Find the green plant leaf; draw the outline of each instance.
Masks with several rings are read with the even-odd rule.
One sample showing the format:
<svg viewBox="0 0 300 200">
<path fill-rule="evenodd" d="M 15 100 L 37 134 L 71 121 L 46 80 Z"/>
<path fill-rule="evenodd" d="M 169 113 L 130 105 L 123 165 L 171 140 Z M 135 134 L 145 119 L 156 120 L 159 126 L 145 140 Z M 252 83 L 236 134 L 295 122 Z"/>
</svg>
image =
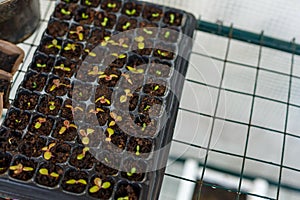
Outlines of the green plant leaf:
<svg viewBox="0 0 300 200">
<path fill-rule="evenodd" d="M 87 185 L 87 183 L 84 179 L 80 179 L 76 182 L 83 184 L 83 185 Z"/>
<path fill-rule="evenodd" d="M 48 169 L 44 168 L 41 168 L 39 171 L 40 174 L 44 175 L 48 175 Z"/>
<path fill-rule="evenodd" d="M 40 122 L 36 122 L 34 127 L 36 128 L 34 129 L 39 129 L 42 125 Z"/>
<path fill-rule="evenodd" d="M 95 185 L 96 186 L 92 186 L 89 190 L 90 193 L 95 193 L 99 191 L 100 190 L 99 186 Z"/>
<path fill-rule="evenodd" d="M 111 185 L 111 183 L 109 182 L 104 182 L 102 185 L 103 190 L 104 189 L 108 189 Z"/>
<path fill-rule="evenodd" d="M 51 175 L 49 176 L 56 178 L 60 177 L 58 176 L 60 175 L 54 172 L 53 172 L 49 174 Z"/>
<path fill-rule="evenodd" d="M 64 126 L 62 127 L 61 128 L 59 132 L 60 135 L 64 133 L 66 133 L 64 132 L 68 129 Z"/>
<path fill-rule="evenodd" d="M 72 185 L 77 183 L 78 182 L 74 179 L 69 179 L 71 180 L 66 181 L 66 184 L 71 184 Z"/>
<path fill-rule="evenodd" d="M 89 144 L 89 138 L 87 137 L 83 137 L 82 139 L 82 143 L 85 145 Z"/>
<path fill-rule="evenodd" d="M 52 153 L 48 151 L 44 153 L 44 157 L 46 160 L 50 160 L 52 156 Z"/>
</svg>

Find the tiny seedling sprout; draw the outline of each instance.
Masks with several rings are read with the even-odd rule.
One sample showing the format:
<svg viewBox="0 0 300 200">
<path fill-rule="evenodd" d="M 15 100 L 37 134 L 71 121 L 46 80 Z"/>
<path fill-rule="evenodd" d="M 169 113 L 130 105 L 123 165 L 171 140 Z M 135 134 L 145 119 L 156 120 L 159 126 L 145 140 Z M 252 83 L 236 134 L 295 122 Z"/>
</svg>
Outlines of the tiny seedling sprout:
<svg viewBox="0 0 300 200">
<path fill-rule="evenodd" d="M 52 43 L 47 46 L 48 49 L 52 48 L 56 48 L 60 50 L 62 48 L 60 47 L 62 46 L 58 45 L 58 41 L 55 39 L 54 39 L 50 42 Z"/>
<path fill-rule="evenodd" d="M 87 53 L 88 53 L 88 55 L 92 57 L 96 57 L 97 56 L 96 53 L 92 52 L 88 49 L 83 50 Z"/>
<path fill-rule="evenodd" d="M 136 9 L 128 10 L 128 9 L 125 11 L 127 15 L 132 15 L 136 14 Z"/>
<path fill-rule="evenodd" d="M 156 18 L 160 16 L 160 14 L 158 13 L 152 13 L 152 17 Z"/>
<path fill-rule="evenodd" d="M 49 110 L 51 111 L 55 110 L 56 106 L 55 107 L 55 102 L 54 101 L 50 101 L 49 104 Z"/>
<path fill-rule="evenodd" d="M 84 13 L 83 12 L 81 17 L 84 19 L 88 19 L 89 17 L 89 15 Z"/>
<path fill-rule="evenodd" d="M 140 146 L 138 144 L 136 148 L 136 154 L 135 152 L 136 156 L 138 156 L 140 155 Z"/>
<path fill-rule="evenodd" d="M 35 88 L 33 89 L 37 88 L 37 83 L 36 82 L 32 82 L 32 88 Z"/>
<path fill-rule="evenodd" d="M 122 26 L 123 30 L 127 30 L 131 25 L 131 23 L 130 22 L 126 22 L 126 24 Z"/>
<path fill-rule="evenodd" d="M 65 10 L 63 7 L 60 12 L 64 15 L 70 15 L 71 13 L 71 11 Z"/>
<path fill-rule="evenodd" d="M 83 144 L 85 145 L 89 144 L 89 140 L 90 141 L 88 136 L 93 133 L 95 132 L 95 130 L 90 128 L 87 128 L 86 132 L 84 129 L 81 129 L 79 132 L 82 137 L 82 139 L 81 139 Z"/>
<path fill-rule="evenodd" d="M 109 8 L 116 8 L 117 4 L 115 3 L 108 3 L 107 6 Z"/>
<path fill-rule="evenodd" d="M 170 22 L 172 25 L 175 21 L 175 14 L 170 14 Z"/>
<path fill-rule="evenodd" d="M 42 123 L 46 122 L 46 118 L 39 117 L 37 120 L 37 122 L 36 122 L 34 127 L 36 128 L 34 129 L 39 129 L 42 125 Z"/>
<path fill-rule="evenodd" d="M 120 98 L 120 103 L 122 103 L 126 102 L 128 97 L 132 97 L 133 95 L 130 90 L 131 89 L 126 89 L 124 90 L 125 94 L 126 95 L 122 95 Z"/>
<path fill-rule="evenodd" d="M 82 153 L 78 155 L 77 156 L 77 160 L 81 160 L 84 159 L 84 158 L 86 154 L 89 150 L 89 147 L 85 147 L 84 149 L 83 147 Z"/>
<path fill-rule="evenodd" d="M 63 63 L 58 66 L 53 67 L 56 69 L 58 69 L 64 71 L 70 72 L 71 70 L 71 68 L 67 67 L 65 67 Z"/>
<path fill-rule="evenodd" d="M 107 26 L 107 23 L 109 19 L 106 17 L 105 16 L 102 23 L 101 21 L 101 25 L 104 27 Z"/>
<path fill-rule="evenodd" d="M 45 64 L 42 64 L 38 63 L 35 65 L 39 68 L 44 68 L 48 65 Z"/>
<path fill-rule="evenodd" d="M 42 151 L 45 151 L 44 156 L 43 154 L 44 159 L 49 160 L 50 160 L 52 156 L 51 149 L 52 148 L 56 145 L 56 143 L 52 143 L 50 144 L 49 145 L 49 146 L 44 147 L 43 146 Z"/>
<path fill-rule="evenodd" d="M 61 128 L 59 132 L 60 135 L 64 133 L 65 133 L 66 130 L 70 128 L 74 128 L 77 129 L 77 126 L 75 124 L 71 124 L 70 121 L 66 120 L 64 120 L 63 124 L 64 124 Z"/>
<path fill-rule="evenodd" d="M 95 103 L 100 102 L 102 104 L 110 104 L 111 103 L 110 100 L 107 99 L 103 96 L 99 97 L 98 99 L 96 99 Z"/>
<path fill-rule="evenodd" d="M 127 69 L 131 72 L 136 74 L 140 74 L 144 73 L 144 69 L 139 69 L 129 66 L 127 66 Z"/>
<path fill-rule="evenodd" d="M 116 200 L 129 200 L 129 196 L 124 196 L 126 197 L 120 197 Z"/>
<path fill-rule="evenodd" d="M 143 109 L 146 111 L 150 109 L 152 107 L 148 105 Z"/>
<path fill-rule="evenodd" d="M 24 166 L 20 163 L 14 166 L 10 166 L 9 169 L 15 172 L 13 173 L 15 174 L 19 174 L 23 172 L 23 171 L 25 172 L 29 172 L 35 170 L 31 167 L 28 167 Z"/>
<path fill-rule="evenodd" d="M 157 91 L 160 87 L 161 86 L 157 85 L 154 87 L 154 91 Z"/>
<path fill-rule="evenodd" d="M 146 34 L 151 35 L 153 34 L 153 31 L 149 30 L 145 28 L 143 28 L 143 30 Z"/>
<path fill-rule="evenodd" d="M 137 169 L 134 167 L 132 168 L 131 168 L 130 172 L 127 172 L 127 176 L 131 177 L 132 176 L 136 173 Z"/>
<path fill-rule="evenodd" d="M 142 125 L 142 131 L 146 131 L 145 130 L 147 126 L 146 122 L 145 124 L 144 122 Z"/>
<path fill-rule="evenodd" d="M 84 30 L 82 26 L 77 26 L 76 29 L 76 31 L 70 31 L 70 34 L 77 34 L 78 37 L 81 42 L 84 38 L 84 36 L 82 32 Z"/>
<path fill-rule="evenodd" d="M 94 186 L 92 186 L 89 190 L 90 193 L 95 193 L 99 191 L 101 189 L 108 189 L 111 185 L 111 183 L 110 182 L 106 182 L 102 183 L 104 182 L 99 178 L 95 178 L 94 181 Z"/>
<path fill-rule="evenodd" d="M 66 47 L 63 49 L 66 51 L 71 51 L 69 50 L 75 51 L 76 49 L 76 47 L 77 45 L 73 43 L 73 44 L 68 43 Z"/>
<path fill-rule="evenodd" d="M 85 0 L 85 4 L 89 6 L 92 4 L 89 0 Z"/>
<path fill-rule="evenodd" d="M 50 175 L 48 169 L 44 168 L 41 168 L 39 171 L 40 174 L 46 176 L 50 176 L 54 178 L 58 178 L 59 176 L 60 175 L 54 172 L 51 172 Z"/>
<path fill-rule="evenodd" d="M 73 179 L 71 179 L 67 181 L 66 180 L 66 184 L 72 185 L 76 184 L 80 184 L 87 185 L 87 184 L 86 180 L 82 179 L 77 180 Z"/>
<path fill-rule="evenodd" d="M 160 76 L 162 73 L 160 70 L 156 70 L 156 72 L 155 73 Z"/>
<path fill-rule="evenodd" d="M 108 142 L 111 142 L 111 138 L 114 133 L 115 133 L 113 129 L 111 128 L 107 128 L 107 130 L 106 130 L 108 134 L 108 136 L 105 140 Z"/>
<path fill-rule="evenodd" d="M 170 36 L 170 31 L 166 31 L 164 35 L 164 36 L 167 40 Z"/>
</svg>

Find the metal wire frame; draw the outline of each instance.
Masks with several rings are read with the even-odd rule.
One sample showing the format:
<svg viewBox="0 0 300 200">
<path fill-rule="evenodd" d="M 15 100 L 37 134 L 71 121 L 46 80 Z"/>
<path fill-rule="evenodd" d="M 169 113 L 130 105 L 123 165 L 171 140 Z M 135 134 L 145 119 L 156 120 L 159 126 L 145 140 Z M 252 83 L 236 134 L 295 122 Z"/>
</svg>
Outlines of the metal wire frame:
<svg viewBox="0 0 300 200">
<path fill-rule="evenodd" d="M 244 194 L 258 197 L 266 199 L 279 199 L 280 189 L 283 188 L 295 190 L 299 191 L 299 188 L 291 187 L 282 183 L 282 170 L 285 169 L 291 170 L 300 173 L 300 169 L 287 166 L 283 164 L 286 141 L 286 137 L 289 136 L 300 139 L 300 136 L 287 132 L 288 108 L 287 110 L 285 119 L 284 132 L 267 127 L 260 126 L 251 124 L 255 98 L 263 99 L 286 105 L 287 107 L 292 106 L 300 108 L 300 105 L 290 103 L 291 87 L 292 78 L 300 79 L 300 76 L 293 75 L 294 55 L 300 55 L 300 46 L 296 44 L 294 40 L 287 42 L 265 36 L 263 32 L 260 34 L 252 33 L 233 28 L 233 24 L 231 27 L 225 27 L 219 24 L 211 23 L 199 20 L 198 25 L 198 30 L 203 31 L 222 36 L 227 37 L 228 39 L 225 58 L 223 59 L 197 52 L 192 53 L 197 56 L 208 57 L 214 60 L 221 61 L 223 64 L 223 69 L 221 79 L 219 86 L 210 85 L 196 80 L 186 79 L 186 81 L 218 90 L 217 103 L 213 115 L 203 113 L 181 107 L 180 110 L 213 119 L 213 124 L 214 124 L 216 120 L 223 120 L 227 122 L 243 125 L 247 126 L 247 138 L 244 153 L 241 155 L 215 149 L 210 146 L 214 127 L 213 125 L 210 133 L 210 139 L 207 147 L 196 144 L 193 144 L 174 139 L 173 142 L 204 150 L 207 152 L 213 152 L 243 159 L 241 172 L 234 174 L 240 177 L 238 189 L 230 191 L 237 193 L 237 199 L 239 199 L 240 194 Z M 244 174 L 245 162 L 246 160 L 250 160 L 269 165 L 275 166 L 280 168 L 279 181 L 275 182 L 269 179 L 268 182 L 278 187 L 276 198 L 272 198 L 250 193 L 243 192 L 241 188 L 243 178 L 252 178 Z M 253 157 L 247 156 L 248 145 L 250 132 L 251 127 L 257 128 L 269 131 L 275 134 L 281 134 L 284 136 L 282 148 L 281 162 L 278 164 Z M 252 97 L 251 109 L 249 122 L 247 123 L 235 120 L 219 117 L 216 115 L 220 99 L 220 95 L 222 91 L 240 94 Z M 288 98 L 287 102 L 262 96 L 256 94 L 258 75 L 260 71 L 265 71 L 289 77 L 289 83 Z M 256 70 L 254 92 L 252 93 L 243 92 L 222 87 L 226 65 L 229 63 L 239 65 L 246 68 L 251 68 Z M 230 42 L 234 39 L 255 44 L 259 46 L 259 57 L 256 66 L 234 61 L 228 60 L 228 54 L 230 47 Z M 287 52 L 291 54 L 291 66 L 290 73 L 285 73 L 265 68 L 260 64 L 261 58 L 261 51 L 262 47 L 268 47 Z M 40 23 L 48 22 L 47 16 L 52 10 L 50 9 L 51 5 L 55 0 L 42 1 L 47 4 L 45 12 L 41 17 Z M 25 42 L 22 44 L 29 46 L 28 52 L 34 51 L 34 48 L 37 47 L 36 42 L 40 40 L 36 34 L 32 39 L 32 43 Z M 207 161 L 209 155 L 207 154 L 203 163 L 198 164 L 203 167 L 201 179 L 203 181 L 206 168 L 215 168 L 208 165 Z M 197 183 L 197 181 L 184 178 L 175 174 L 165 173 L 166 176 L 195 183 Z M 26 62 L 20 66 L 20 69 L 13 80 L 17 80 L 20 76 L 26 72 Z M 228 190 L 228 188 L 213 185 L 202 182 L 202 185 L 213 186 L 224 190 Z M 15 89 L 18 87 L 14 81 L 11 88 Z M 29 54 L 27 54 L 25 60 L 30 59 Z"/>
</svg>

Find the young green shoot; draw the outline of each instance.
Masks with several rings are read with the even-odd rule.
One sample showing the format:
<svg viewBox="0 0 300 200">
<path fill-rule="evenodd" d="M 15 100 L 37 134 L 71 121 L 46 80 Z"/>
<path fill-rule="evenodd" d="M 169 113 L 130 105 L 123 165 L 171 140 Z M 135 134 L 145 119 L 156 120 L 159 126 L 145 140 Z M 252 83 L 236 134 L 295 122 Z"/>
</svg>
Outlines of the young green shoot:
<svg viewBox="0 0 300 200">
<path fill-rule="evenodd" d="M 95 132 L 95 130 L 90 128 L 87 128 L 86 132 L 84 129 L 81 129 L 79 132 L 82 137 L 82 139 L 81 139 L 83 144 L 85 145 L 89 144 L 90 141 L 88 136 L 93 133 Z"/>
<path fill-rule="evenodd" d="M 95 178 L 94 180 L 94 184 L 89 190 L 90 193 L 95 193 L 99 191 L 101 189 L 108 189 L 111 185 L 111 183 L 110 182 L 106 182 L 102 183 L 104 182 L 99 178 Z"/>
<path fill-rule="evenodd" d="M 77 129 L 77 126 L 75 124 L 71 124 L 70 121 L 66 120 L 62 123 L 64 124 L 61 128 L 59 132 L 60 135 L 66 132 L 66 130 L 70 128 L 74 128 Z"/>
<path fill-rule="evenodd" d="M 59 176 L 60 175 L 54 172 L 51 172 L 50 175 L 48 169 L 44 168 L 41 168 L 39 171 L 40 174 L 46 176 L 50 176 L 54 178 L 58 178 Z"/>
<path fill-rule="evenodd" d="M 150 109 L 152 107 L 148 105 L 144 108 L 144 111 L 146 111 Z"/>
<path fill-rule="evenodd" d="M 133 83 L 131 79 L 130 80 L 130 75 L 122 73 L 121 77 L 122 75 L 126 80 L 126 81 L 132 85 Z"/>
<path fill-rule="evenodd" d="M 115 3 L 108 3 L 107 6 L 109 8 L 116 8 L 117 4 Z"/>
<path fill-rule="evenodd" d="M 131 168 L 130 172 L 127 172 L 127 176 L 131 177 L 132 176 L 136 173 L 137 169 L 134 167 L 132 168 Z"/>
<path fill-rule="evenodd" d="M 100 74 L 102 74 L 98 77 L 101 79 L 103 79 L 103 77 L 106 81 L 110 81 L 114 78 L 118 78 L 118 75 L 114 74 L 107 75 L 103 73 L 105 72 L 101 72 Z"/>
<path fill-rule="evenodd" d="M 83 50 L 87 53 L 88 53 L 88 55 L 92 57 L 96 57 L 97 55 L 93 52 L 92 52 L 88 49 Z"/>
<path fill-rule="evenodd" d="M 56 106 L 55 107 L 55 102 L 53 101 L 51 101 L 47 104 L 49 104 L 49 110 L 51 111 L 55 110 Z"/>
<path fill-rule="evenodd" d="M 160 87 L 161 86 L 157 85 L 154 87 L 154 91 L 157 91 Z"/>
<path fill-rule="evenodd" d="M 63 63 L 58 66 L 53 67 L 56 69 L 57 69 L 68 72 L 72 71 L 71 70 L 71 68 L 67 67 L 65 67 Z"/>
<path fill-rule="evenodd" d="M 71 11 L 65 10 L 63 7 L 60 12 L 64 15 L 70 15 L 71 13 Z"/>
<path fill-rule="evenodd" d="M 128 9 L 124 12 L 126 12 L 126 14 L 131 16 L 135 14 L 136 14 L 136 9 L 128 10 Z"/>
<path fill-rule="evenodd" d="M 77 35 L 79 40 L 82 41 L 84 38 L 84 36 L 82 32 L 84 31 L 83 27 L 81 26 L 77 26 L 76 29 L 76 31 L 70 31 L 70 34 L 76 34 Z"/>
<path fill-rule="evenodd" d="M 36 67 L 40 68 L 44 68 L 48 66 L 46 64 L 42 64 L 38 63 L 37 62 Z"/>
<path fill-rule="evenodd" d="M 152 17 L 156 18 L 160 16 L 160 13 L 152 13 Z"/>
<path fill-rule="evenodd" d="M 136 74 L 140 74 L 144 73 L 144 69 L 139 69 L 129 66 L 127 66 L 127 69 L 131 72 Z"/>
<path fill-rule="evenodd" d="M 143 30 L 146 34 L 151 35 L 153 34 L 153 31 L 146 29 L 148 28 L 143 28 Z"/>
<path fill-rule="evenodd" d="M 31 167 L 29 167 L 23 166 L 20 162 L 18 165 L 12 166 L 9 167 L 10 170 L 14 171 L 14 175 L 15 173 L 16 175 L 22 173 L 23 171 L 25 172 L 29 172 L 35 170 Z"/>
<path fill-rule="evenodd" d="M 170 14 L 170 22 L 172 25 L 175 21 L 175 14 Z"/>
<path fill-rule="evenodd" d="M 104 110 L 100 108 L 95 108 L 97 109 L 92 109 L 88 112 L 90 113 L 97 114 L 100 112 L 106 112 Z"/>
<path fill-rule="evenodd" d="M 32 88 L 35 88 L 33 89 L 37 88 L 37 84 L 34 80 L 34 82 L 32 82 Z"/>
<path fill-rule="evenodd" d="M 84 19 L 88 19 L 89 17 L 89 15 L 84 13 L 83 12 L 81 16 L 83 20 Z"/>
<path fill-rule="evenodd" d="M 126 89 L 124 90 L 125 94 L 126 95 L 122 95 L 120 98 L 120 103 L 123 103 L 127 101 L 128 97 L 132 97 L 133 95 L 130 90 L 131 89 Z"/>
<path fill-rule="evenodd" d="M 124 196 L 126 197 L 120 197 L 116 200 L 129 200 L 129 196 Z"/>
<path fill-rule="evenodd" d="M 140 155 L 140 146 L 138 144 L 136 148 L 136 154 L 135 152 L 136 156 L 138 156 Z"/>
<path fill-rule="evenodd" d="M 111 142 L 111 138 L 114 134 L 115 133 L 113 129 L 111 128 L 107 128 L 106 130 L 108 134 L 108 136 L 105 140 L 108 142 Z"/>
<path fill-rule="evenodd" d="M 160 76 L 162 73 L 160 70 L 156 70 L 156 72 L 155 73 Z"/>
<path fill-rule="evenodd" d="M 126 54 L 121 54 L 113 53 L 110 55 L 114 56 L 119 59 L 123 59 L 127 57 Z"/>
<path fill-rule="evenodd" d="M 47 45 L 48 50 L 49 49 L 52 48 L 56 48 L 60 50 L 62 48 L 60 47 L 62 46 L 58 45 L 58 41 L 55 39 L 54 38 L 51 42 L 51 44 Z"/>
<path fill-rule="evenodd" d="M 66 181 L 66 184 L 72 185 L 77 184 L 87 185 L 87 184 L 86 180 L 82 179 L 77 180 L 73 179 L 69 179 L 71 180 Z"/>
<path fill-rule="evenodd" d="M 52 156 L 51 149 L 52 148 L 56 145 L 56 143 L 52 143 L 47 146 L 42 148 L 42 151 L 45 151 L 44 156 L 43 154 L 44 159 L 49 160 L 50 160 Z"/>
<path fill-rule="evenodd" d="M 107 24 L 109 20 L 107 17 L 104 17 L 103 22 L 101 22 L 101 24 L 103 27 L 107 26 Z"/>
<path fill-rule="evenodd" d="M 89 6 L 93 4 L 88 0 L 85 0 L 85 4 Z"/>
<path fill-rule="evenodd" d="M 77 45 L 73 43 L 73 44 L 68 43 L 66 47 L 63 49 L 66 51 L 71 51 L 69 50 L 75 51 L 76 49 L 76 47 Z"/>
<path fill-rule="evenodd" d="M 141 50 L 145 48 L 144 37 L 142 36 L 138 36 L 140 37 L 136 37 L 135 40 L 138 44 L 138 49 L 142 49 Z"/>
<path fill-rule="evenodd" d="M 167 57 L 169 55 L 168 52 L 165 52 L 161 50 L 157 50 L 157 53 L 162 56 L 165 57 Z"/>
<path fill-rule="evenodd" d="M 127 30 L 131 25 L 131 23 L 130 22 L 126 22 L 126 24 L 122 26 L 123 30 Z"/>
<path fill-rule="evenodd" d="M 146 131 L 145 130 L 147 126 L 146 122 L 145 124 L 144 122 L 142 125 L 142 131 Z"/>
<path fill-rule="evenodd" d="M 38 120 L 35 124 L 34 128 L 35 126 L 35 129 L 39 129 L 42 125 L 42 124 L 46 122 L 46 118 L 39 117 L 37 120 Z"/>
<path fill-rule="evenodd" d="M 61 83 L 59 79 L 54 79 L 53 82 L 53 84 L 50 89 L 50 92 L 54 91 L 55 89 L 61 87 L 59 86 L 72 87 L 69 85 Z"/>
<path fill-rule="evenodd" d="M 89 150 L 89 149 L 90 148 L 86 147 L 84 149 L 83 147 L 82 153 L 78 155 L 77 156 L 77 160 L 81 160 L 84 159 L 84 158 L 86 154 Z"/>
<path fill-rule="evenodd" d="M 78 106 L 74 107 L 71 105 L 65 105 L 65 107 L 70 109 L 72 113 L 73 116 L 74 114 L 77 110 L 78 110 L 82 112 L 83 112 L 83 108 L 82 108 Z"/>
<path fill-rule="evenodd" d="M 106 97 L 105 99 L 105 96 L 103 96 L 99 97 L 98 99 L 96 99 L 95 103 L 100 102 L 102 104 L 111 104 L 110 99 L 109 101 Z"/>
<path fill-rule="evenodd" d="M 166 31 L 168 32 L 165 32 L 164 36 L 167 40 L 170 36 L 170 31 Z"/>
</svg>

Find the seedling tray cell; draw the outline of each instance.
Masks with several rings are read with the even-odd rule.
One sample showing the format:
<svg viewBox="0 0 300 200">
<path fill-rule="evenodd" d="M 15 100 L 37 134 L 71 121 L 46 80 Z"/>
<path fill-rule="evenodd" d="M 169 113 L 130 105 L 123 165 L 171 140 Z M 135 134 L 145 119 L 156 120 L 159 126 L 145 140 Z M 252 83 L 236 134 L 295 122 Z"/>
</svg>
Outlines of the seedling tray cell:
<svg viewBox="0 0 300 200">
<path fill-rule="evenodd" d="M 23 199 L 113 199 L 117 200 L 128 199 L 133 200 L 158 199 L 176 119 L 183 84 L 192 43 L 184 39 L 184 34 L 192 38 L 196 23 L 195 18 L 190 14 L 180 10 L 143 2 L 110 0 L 61 0 L 58 1 L 23 81 L 18 89 L 16 97 L 9 110 L 0 131 L 0 195 Z"/>
</svg>

